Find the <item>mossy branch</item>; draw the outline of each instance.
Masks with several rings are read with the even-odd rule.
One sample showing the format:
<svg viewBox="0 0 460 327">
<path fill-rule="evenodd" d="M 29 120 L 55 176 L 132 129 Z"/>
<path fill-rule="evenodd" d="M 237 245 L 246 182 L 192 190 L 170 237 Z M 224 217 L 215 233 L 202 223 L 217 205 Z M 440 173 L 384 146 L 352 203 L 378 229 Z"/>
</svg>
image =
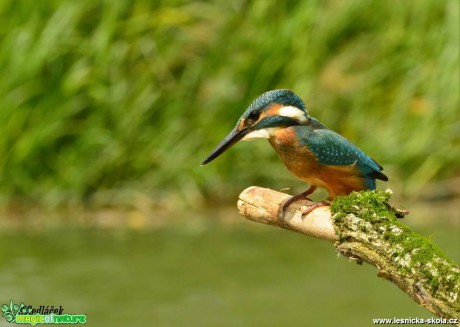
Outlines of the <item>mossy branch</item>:
<svg viewBox="0 0 460 327">
<path fill-rule="evenodd" d="M 377 267 L 379 276 L 391 281 L 418 303 L 437 316 L 448 319 L 453 318 L 460 318 L 460 267 L 444 255 L 441 250 L 428 239 L 412 231 L 396 218 L 394 209 L 387 204 L 391 193 L 371 191 L 355 192 L 349 196 L 336 198 L 330 207 L 319 207 L 303 218 L 302 213 L 311 202 L 302 201 L 290 206 L 283 217 L 280 213 L 282 205 L 290 196 L 286 194 L 258 187 L 250 187 L 241 193 L 238 205 L 241 215 L 253 221 L 273 225 L 333 242 L 336 248 L 341 254 L 354 260 L 358 263 L 367 262 Z"/>
</svg>

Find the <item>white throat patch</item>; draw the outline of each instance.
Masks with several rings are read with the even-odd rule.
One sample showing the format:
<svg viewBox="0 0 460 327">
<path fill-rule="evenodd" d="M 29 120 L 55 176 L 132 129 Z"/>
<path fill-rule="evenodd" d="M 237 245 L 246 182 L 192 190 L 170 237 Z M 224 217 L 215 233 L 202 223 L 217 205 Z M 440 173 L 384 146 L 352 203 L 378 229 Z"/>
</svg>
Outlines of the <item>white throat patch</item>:
<svg viewBox="0 0 460 327">
<path fill-rule="evenodd" d="M 278 114 L 280 116 L 292 118 L 300 122 L 306 122 L 307 120 L 307 116 L 306 118 L 305 112 L 298 108 L 293 106 L 285 106 L 281 108 L 280 107 Z"/>
<path fill-rule="evenodd" d="M 269 128 L 257 130 L 251 132 L 246 135 L 242 138 L 243 141 L 247 141 L 259 138 L 262 138 L 269 139 L 274 133 L 278 128 L 274 127 L 275 128 Z"/>
</svg>

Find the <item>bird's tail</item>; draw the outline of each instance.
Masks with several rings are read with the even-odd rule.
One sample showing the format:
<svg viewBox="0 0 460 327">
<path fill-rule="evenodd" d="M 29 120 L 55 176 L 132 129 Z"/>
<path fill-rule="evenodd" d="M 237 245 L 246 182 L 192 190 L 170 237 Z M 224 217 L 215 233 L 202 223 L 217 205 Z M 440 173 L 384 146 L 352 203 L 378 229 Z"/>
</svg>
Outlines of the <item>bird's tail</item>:
<svg viewBox="0 0 460 327">
<path fill-rule="evenodd" d="M 364 182 L 367 189 L 371 190 L 375 190 L 376 188 L 376 182 L 374 178 L 372 178 L 366 177 Z"/>
</svg>

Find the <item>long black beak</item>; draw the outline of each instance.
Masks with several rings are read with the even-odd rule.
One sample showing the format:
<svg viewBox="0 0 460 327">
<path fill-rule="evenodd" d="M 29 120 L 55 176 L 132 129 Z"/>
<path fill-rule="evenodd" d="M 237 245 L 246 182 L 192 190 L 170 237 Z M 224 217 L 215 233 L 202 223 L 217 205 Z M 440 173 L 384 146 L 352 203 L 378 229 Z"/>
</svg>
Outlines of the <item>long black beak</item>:
<svg viewBox="0 0 460 327">
<path fill-rule="evenodd" d="M 205 165 L 210 162 L 216 158 L 236 143 L 240 140 L 249 132 L 249 128 L 244 128 L 238 131 L 236 126 L 226 137 L 211 153 L 202 163 L 201 166 Z"/>
</svg>

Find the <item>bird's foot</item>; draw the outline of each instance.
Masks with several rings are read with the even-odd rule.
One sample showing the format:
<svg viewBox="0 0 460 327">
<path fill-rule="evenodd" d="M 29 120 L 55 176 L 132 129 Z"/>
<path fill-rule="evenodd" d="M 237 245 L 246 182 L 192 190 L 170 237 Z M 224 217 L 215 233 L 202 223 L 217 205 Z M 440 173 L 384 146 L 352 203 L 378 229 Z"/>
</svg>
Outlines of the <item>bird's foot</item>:
<svg viewBox="0 0 460 327">
<path fill-rule="evenodd" d="M 314 185 L 310 185 L 310 187 L 304 192 L 300 194 L 293 196 L 290 198 L 283 204 L 282 211 L 281 213 L 284 215 L 287 208 L 292 204 L 300 200 L 307 200 L 313 202 L 308 196 L 309 195 L 314 192 L 317 187 Z"/>
<path fill-rule="evenodd" d="M 282 210 L 282 214 L 284 215 L 288 207 L 294 203 L 295 202 L 302 200 L 307 200 L 313 202 L 312 200 L 302 193 L 294 196 L 293 196 L 286 201 L 283 205 Z"/>
<path fill-rule="evenodd" d="M 325 201 L 323 201 L 314 204 L 308 207 L 309 208 L 302 213 L 302 219 L 305 215 L 306 216 L 314 210 L 320 207 L 329 206 L 330 206 L 330 203 Z"/>
</svg>

